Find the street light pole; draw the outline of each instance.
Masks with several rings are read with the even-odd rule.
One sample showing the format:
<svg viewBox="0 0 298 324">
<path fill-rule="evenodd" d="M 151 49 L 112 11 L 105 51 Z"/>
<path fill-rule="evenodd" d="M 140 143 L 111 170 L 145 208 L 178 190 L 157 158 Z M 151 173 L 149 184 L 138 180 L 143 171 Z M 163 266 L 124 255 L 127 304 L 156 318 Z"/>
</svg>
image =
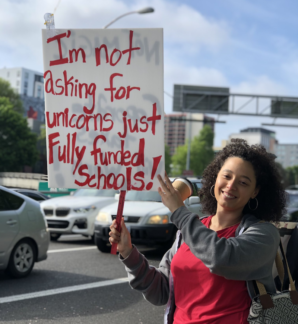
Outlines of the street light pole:
<svg viewBox="0 0 298 324">
<path fill-rule="evenodd" d="M 107 28 L 112 24 L 123 17 L 128 15 L 136 13 L 141 14 L 151 13 L 154 12 L 154 9 L 150 7 L 146 7 L 148 8 L 145 8 L 135 11 L 128 12 L 124 14 L 123 14 L 116 18 L 112 21 L 103 27 L 103 29 L 106 29 Z"/>
<path fill-rule="evenodd" d="M 191 140 L 191 136 L 192 128 L 191 130 L 192 122 L 192 117 L 190 114 L 190 119 L 189 123 L 188 132 L 187 154 L 186 169 L 186 170 L 190 170 L 190 154 Z"/>
</svg>

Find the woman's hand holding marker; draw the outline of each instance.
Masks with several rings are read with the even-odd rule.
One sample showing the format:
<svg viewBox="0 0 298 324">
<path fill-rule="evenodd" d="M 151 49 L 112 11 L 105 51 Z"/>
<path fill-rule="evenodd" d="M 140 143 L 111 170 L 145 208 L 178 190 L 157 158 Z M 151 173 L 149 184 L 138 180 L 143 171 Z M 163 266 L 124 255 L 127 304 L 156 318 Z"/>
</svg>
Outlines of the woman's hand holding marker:
<svg viewBox="0 0 298 324">
<path fill-rule="evenodd" d="M 130 254 L 133 247 L 132 246 L 130 233 L 125 225 L 124 218 L 122 218 L 121 223 L 121 234 L 117 229 L 117 227 L 116 220 L 113 221 L 110 227 L 111 230 L 109 234 L 110 236 L 109 240 L 111 244 L 117 244 L 117 249 L 123 258 L 125 258 Z"/>
</svg>

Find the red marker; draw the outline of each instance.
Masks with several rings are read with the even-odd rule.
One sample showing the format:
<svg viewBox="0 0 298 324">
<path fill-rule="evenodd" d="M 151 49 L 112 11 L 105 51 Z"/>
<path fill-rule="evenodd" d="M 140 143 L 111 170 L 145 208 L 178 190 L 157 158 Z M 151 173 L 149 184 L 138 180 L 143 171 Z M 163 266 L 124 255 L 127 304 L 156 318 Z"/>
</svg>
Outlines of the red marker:
<svg viewBox="0 0 298 324">
<path fill-rule="evenodd" d="M 121 221 L 123 214 L 124 203 L 125 199 L 126 191 L 124 190 L 120 190 L 120 194 L 119 198 L 117 214 L 116 221 L 117 227 L 117 231 L 121 233 Z M 111 249 L 111 254 L 114 254 L 114 256 L 117 252 L 117 244 L 115 243 L 113 243 Z"/>
</svg>

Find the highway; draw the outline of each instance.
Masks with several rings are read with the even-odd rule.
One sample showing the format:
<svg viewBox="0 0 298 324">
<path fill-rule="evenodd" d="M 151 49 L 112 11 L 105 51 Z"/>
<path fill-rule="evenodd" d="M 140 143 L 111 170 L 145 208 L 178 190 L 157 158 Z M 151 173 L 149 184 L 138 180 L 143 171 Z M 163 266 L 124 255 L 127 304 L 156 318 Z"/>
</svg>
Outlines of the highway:
<svg viewBox="0 0 298 324">
<path fill-rule="evenodd" d="M 4 272 L 0 272 L 0 324 L 32 324 L 36 323 L 45 324 L 55 323 L 64 324 L 148 324 L 163 323 L 164 306 L 160 307 L 154 306 L 147 302 L 140 293 L 131 289 L 127 281 L 126 271 L 115 255 L 100 253 L 91 240 L 78 235 L 63 236 L 56 242 L 51 242 L 47 260 L 36 264 L 30 276 L 22 279 L 11 279 Z M 153 249 L 139 247 L 149 260 L 151 265 L 158 266 L 163 254 Z"/>
</svg>

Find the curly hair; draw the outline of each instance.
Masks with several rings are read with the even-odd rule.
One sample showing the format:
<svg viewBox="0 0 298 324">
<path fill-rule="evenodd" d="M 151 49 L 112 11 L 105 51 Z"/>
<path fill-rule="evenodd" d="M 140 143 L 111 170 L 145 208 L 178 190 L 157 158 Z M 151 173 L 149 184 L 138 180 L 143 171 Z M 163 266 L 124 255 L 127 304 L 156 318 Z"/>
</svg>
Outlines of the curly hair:
<svg viewBox="0 0 298 324">
<path fill-rule="evenodd" d="M 286 194 L 283 188 L 280 175 L 275 162 L 275 155 L 268 153 L 262 145 L 248 145 L 246 141 L 242 139 L 232 139 L 230 144 L 226 146 L 223 150 L 219 152 L 215 158 L 207 167 L 204 171 L 202 177 L 202 187 L 198 194 L 201 200 L 203 211 L 215 215 L 217 208 L 217 201 L 212 195 L 211 197 L 210 189 L 215 183 L 219 172 L 226 160 L 230 157 L 238 157 L 252 164 L 256 178 L 256 187 L 260 188 L 259 192 L 257 196 L 258 202 L 258 206 L 256 210 L 250 210 L 247 204 L 246 204 L 243 210 L 243 214 L 252 214 L 261 220 L 277 222 L 285 214 L 286 198 Z"/>
</svg>

